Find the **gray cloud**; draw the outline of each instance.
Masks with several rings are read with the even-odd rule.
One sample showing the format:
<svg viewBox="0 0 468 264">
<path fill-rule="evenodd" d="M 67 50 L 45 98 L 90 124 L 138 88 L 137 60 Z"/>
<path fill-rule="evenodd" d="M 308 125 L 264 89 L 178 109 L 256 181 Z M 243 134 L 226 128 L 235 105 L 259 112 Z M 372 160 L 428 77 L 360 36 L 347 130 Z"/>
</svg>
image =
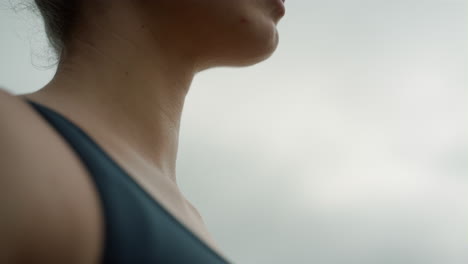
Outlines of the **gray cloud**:
<svg viewBox="0 0 468 264">
<path fill-rule="evenodd" d="M 331 0 L 327 1 L 286 1 L 288 12 L 278 26 L 280 45 L 276 53 L 268 60 L 255 66 L 241 69 L 224 68 L 211 70 L 198 75 L 187 98 L 182 124 L 177 173 L 181 189 L 200 211 L 209 229 L 221 247 L 236 263 L 403 264 L 468 264 L 468 203 L 465 195 L 468 188 L 467 97 L 468 41 L 467 2 L 460 0 L 422 0 L 370 1 Z M 37 71 L 30 64 L 27 30 L 31 26 L 1 9 L 0 28 L 5 37 L 0 44 L 0 57 L 10 59 L 13 63 L 0 63 L 0 84 L 17 93 L 39 89 L 52 75 L 52 71 Z M 36 52 L 41 43 L 34 43 Z"/>
</svg>

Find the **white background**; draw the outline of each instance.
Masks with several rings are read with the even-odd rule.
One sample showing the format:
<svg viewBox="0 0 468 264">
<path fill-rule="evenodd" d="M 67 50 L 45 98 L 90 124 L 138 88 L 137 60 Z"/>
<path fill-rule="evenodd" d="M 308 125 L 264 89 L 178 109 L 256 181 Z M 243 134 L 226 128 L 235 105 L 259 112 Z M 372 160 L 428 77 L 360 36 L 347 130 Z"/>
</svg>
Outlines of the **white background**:
<svg viewBox="0 0 468 264">
<path fill-rule="evenodd" d="M 286 0 L 287 13 L 278 25 L 280 43 L 276 52 L 269 60 L 247 68 L 219 68 L 206 71 L 196 76 L 186 101 L 182 122 L 177 170 L 178 183 L 187 197 L 200 211 L 210 231 L 227 256 L 237 263 L 402 264 L 468 264 L 468 70 L 468 1 L 464 0 Z M 8 0 L 0 0 L 0 86 L 14 93 L 32 92 L 44 86 L 54 73 L 55 67 L 45 70 L 50 56 L 40 21 L 27 11 L 13 12 Z"/>
</svg>

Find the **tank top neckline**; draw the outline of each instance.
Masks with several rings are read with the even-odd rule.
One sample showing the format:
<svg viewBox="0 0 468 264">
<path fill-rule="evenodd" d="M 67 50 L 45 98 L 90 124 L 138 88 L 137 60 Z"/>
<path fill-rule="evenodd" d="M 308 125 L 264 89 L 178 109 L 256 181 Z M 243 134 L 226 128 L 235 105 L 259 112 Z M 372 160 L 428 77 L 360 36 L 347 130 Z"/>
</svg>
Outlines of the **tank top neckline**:
<svg viewBox="0 0 468 264">
<path fill-rule="evenodd" d="M 180 221 L 171 213 L 145 189 L 122 167 L 115 160 L 89 135 L 79 126 L 61 114 L 57 111 L 49 107 L 37 102 L 31 100 L 27 98 L 22 99 L 35 106 L 45 110 L 50 113 L 51 113 L 69 125 L 74 129 L 89 142 L 90 142 L 93 147 L 109 162 L 131 181 L 131 183 L 162 210 L 171 220 L 183 230 L 191 236 L 192 236 L 202 244 L 206 248 L 212 253 L 222 259 L 228 263 L 226 258 L 219 254 L 184 224 Z"/>
</svg>

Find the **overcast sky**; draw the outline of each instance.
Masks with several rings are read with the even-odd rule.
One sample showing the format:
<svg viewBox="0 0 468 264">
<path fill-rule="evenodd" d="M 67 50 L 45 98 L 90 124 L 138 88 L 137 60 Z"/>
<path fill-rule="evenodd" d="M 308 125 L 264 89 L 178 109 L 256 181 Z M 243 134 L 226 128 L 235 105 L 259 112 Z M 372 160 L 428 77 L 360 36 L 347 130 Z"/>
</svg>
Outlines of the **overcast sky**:
<svg viewBox="0 0 468 264">
<path fill-rule="evenodd" d="M 228 257 L 237 263 L 400 264 L 468 264 L 468 0 L 286 0 L 287 14 L 279 23 L 280 43 L 276 52 L 269 60 L 247 68 L 218 68 L 197 74 L 186 100 L 182 122 L 177 170 L 178 183 L 187 197 L 199 210 L 213 236 Z M 46 70 L 48 53 L 42 28 L 37 19 L 25 11 L 15 14 L 8 6 L 8 0 L 0 0 L 0 85 L 13 93 L 26 93 L 39 89 L 50 80 L 56 68 Z"/>
</svg>

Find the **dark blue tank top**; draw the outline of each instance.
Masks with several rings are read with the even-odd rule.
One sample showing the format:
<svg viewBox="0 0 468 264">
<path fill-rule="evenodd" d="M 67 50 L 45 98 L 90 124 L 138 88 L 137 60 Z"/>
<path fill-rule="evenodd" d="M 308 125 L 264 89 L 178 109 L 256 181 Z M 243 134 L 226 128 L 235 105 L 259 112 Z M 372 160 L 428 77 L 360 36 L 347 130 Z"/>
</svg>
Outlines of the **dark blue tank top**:
<svg viewBox="0 0 468 264">
<path fill-rule="evenodd" d="M 35 102 L 25 99 L 52 127 L 59 132 L 77 154 L 90 173 L 99 193 L 105 221 L 105 233 L 103 253 L 101 263 L 126 264 L 173 263 L 199 263 L 208 264 L 229 263 L 196 236 L 184 225 L 180 222 L 154 199 L 135 181 L 92 139 L 80 128 L 62 115 L 51 109 Z"/>
</svg>

